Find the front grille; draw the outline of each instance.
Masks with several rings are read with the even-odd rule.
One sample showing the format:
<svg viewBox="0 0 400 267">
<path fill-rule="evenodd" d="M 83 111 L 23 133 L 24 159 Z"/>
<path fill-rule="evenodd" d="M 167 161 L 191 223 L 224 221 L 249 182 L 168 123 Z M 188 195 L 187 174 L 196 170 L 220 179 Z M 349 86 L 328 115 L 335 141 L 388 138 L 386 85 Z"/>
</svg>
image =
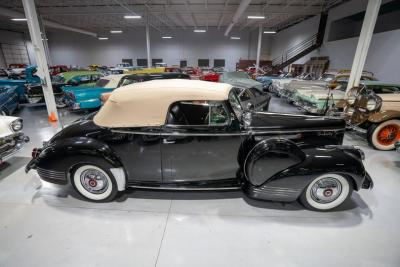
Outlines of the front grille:
<svg viewBox="0 0 400 267">
<path fill-rule="evenodd" d="M 11 149 L 16 145 L 16 143 L 18 135 L 10 135 L 3 138 L 1 138 L 0 143 L 0 153 L 2 153 Z"/>
<path fill-rule="evenodd" d="M 67 179 L 66 174 L 65 172 L 50 170 L 39 168 L 37 168 L 37 171 L 40 177 L 45 180 L 57 180 L 66 181 Z"/>
</svg>

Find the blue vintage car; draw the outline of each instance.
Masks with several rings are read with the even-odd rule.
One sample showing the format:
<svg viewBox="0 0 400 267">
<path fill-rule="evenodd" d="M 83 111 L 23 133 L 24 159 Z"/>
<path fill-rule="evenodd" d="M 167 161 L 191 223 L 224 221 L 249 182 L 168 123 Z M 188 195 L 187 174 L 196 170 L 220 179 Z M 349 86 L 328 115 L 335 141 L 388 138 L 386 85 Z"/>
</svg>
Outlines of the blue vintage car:
<svg viewBox="0 0 400 267">
<path fill-rule="evenodd" d="M 102 94 L 111 92 L 115 89 L 119 87 L 134 83 L 139 82 L 147 81 L 157 79 L 190 79 L 189 75 L 181 73 L 156 73 L 152 74 L 123 74 L 111 75 L 103 77 L 92 87 L 75 86 L 63 87 L 62 88 L 64 92 L 64 102 L 73 110 L 81 110 L 96 109 L 101 107 L 101 96 Z"/>
<path fill-rule="evenodd" d="M 14 113 L 18 108 L 19 106 L 18 95 L 16 90 L 18 86 L 0 85 L 0 114 L 3 115 L 10 115 Z"/>
<path fill-rule="evenodd" d="M 282 74 L 275 76 L 259 76 L 255 79 L 259 82 L 263 84 L 263 89 L 265 90 L 272 84 L 272 80 L 276 79 L 291 78 L 292 78 L 292 74 L 290 73 L 282 73 Z"/>
<path fill-rule="evenodd" d="M 37 66 L 30 66 L 25 69 L 25 74 L 26 78 L 24 79 L 0 79 L 0 86 L 8 86 L 13 87 L 16 92 L 18 96 L 18 101 L 21 102 L 27 102 L 26 89 L 26 85 L 39 84 L 41 83 L 40 79 L 38 76 L 34 75 L 37 70 Z"/>
</svg>

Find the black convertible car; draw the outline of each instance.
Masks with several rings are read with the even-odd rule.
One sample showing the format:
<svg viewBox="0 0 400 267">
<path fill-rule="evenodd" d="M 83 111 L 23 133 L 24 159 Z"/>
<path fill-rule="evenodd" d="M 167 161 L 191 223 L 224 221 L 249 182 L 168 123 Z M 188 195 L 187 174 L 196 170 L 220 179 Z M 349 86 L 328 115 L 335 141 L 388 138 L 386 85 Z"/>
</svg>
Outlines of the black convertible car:
<svg viewBox="0 0 400 267">
<path fill-rule="evenodd" d="M 329 210 L 338 206 L 351 196 L 353 190 L 372 188 L 373 183 L 362 163 L 365 154 L 359 149 L 341 145 L 345 129 L 345 122 L 341 119 L 251 111 L 243 109 L 233 87 L 227 84 L 174 79 L 170 80 L 158 80 L 133 84 L 116 89 L 93 119 L 89 116 L 63 129 L 41 148 L 32 150 L 33 159 L 28 163 L 26 170 L 35 169 L 43 180 L 54 183 L 63 184 L 71 183 L 80 194 L 93 201 L 109 201 L 128 187 L 182 190 L 224 190 L 241 189 L 249 196 L 257 199 L 292 202 L 298 199 L 308 208 L 318 210 Z"/>
</svg>

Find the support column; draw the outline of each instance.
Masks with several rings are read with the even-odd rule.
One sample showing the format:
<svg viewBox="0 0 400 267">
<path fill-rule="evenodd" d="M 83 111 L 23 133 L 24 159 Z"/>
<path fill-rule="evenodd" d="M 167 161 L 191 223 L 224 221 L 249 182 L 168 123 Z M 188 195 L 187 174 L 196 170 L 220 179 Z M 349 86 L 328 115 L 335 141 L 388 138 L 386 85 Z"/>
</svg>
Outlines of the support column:
<svg viewBox="0 0 400 267">
<path fill-rule="evenodd" d="M 149 14 L 150 13 L 146 12 L 146 40 L 147 58 L 147 62 L 148 68 L 151 68 L 152 64 L 150 48 L 150 34 L 149 30 L 150 26 L 149 19 Z"/>
<path fill-rule="evenodd" d="M 259 25 L 258 40 L 257 50 L 256 61 L 256 75 L 258 74 L 260 59 L 261 48 L 262 42 L 262 35 L 263 33 L 262 26 L 261 24 Z"/>
<path fill-rule="evenodd" d="M 36 12 L 34 0 L 22 0 L 23 6 L 27 20 L 30 36 L 33 46 L 35 54 L 38 67 L 37 71 L 37 75 L 40 77 L 42 85 L 44 95 L 49 118 L 50 121 L 58 121 L 58 115 L 52 86 L 47 62 L 43 43 L 41 39 L 41 36 L 38 18 Z"/>
<path fill-rule="evenodd" d="M 42 17 L 40 15 L 40 27 L 43 43 L 46 56 L 47 62 L 51 67 L 52 63 L 51 58 L 50 56 L 50 53 L 48 45 L 47 34 L 44 25 Z"/>
<path fill-rule="evenodd" d="M 352 87 L 358 87 L 366 59 L 373 33 L 379 11 L 382 0 L 369 0 L 366 11 L 356 50 L 347 87 L 346 94 Z"/>
</svg>

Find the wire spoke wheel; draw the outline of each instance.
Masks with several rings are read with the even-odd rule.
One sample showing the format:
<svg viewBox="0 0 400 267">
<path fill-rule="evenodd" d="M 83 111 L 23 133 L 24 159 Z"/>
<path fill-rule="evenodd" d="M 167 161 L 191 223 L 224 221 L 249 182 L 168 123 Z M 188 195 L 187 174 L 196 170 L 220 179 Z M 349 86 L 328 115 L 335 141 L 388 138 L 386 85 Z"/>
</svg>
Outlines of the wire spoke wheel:
<svg viewBox="0 0 400 267">
<path fill-rule="evenodd" d="M 395 143 L 395 141 L 400 140 L 400 129 L 399 125 L 391 124 L 384 126 L 378 133 L 377 139 L 380 144 L 383 145 L 387 146 L 391 145 Z"/>
</svg>

